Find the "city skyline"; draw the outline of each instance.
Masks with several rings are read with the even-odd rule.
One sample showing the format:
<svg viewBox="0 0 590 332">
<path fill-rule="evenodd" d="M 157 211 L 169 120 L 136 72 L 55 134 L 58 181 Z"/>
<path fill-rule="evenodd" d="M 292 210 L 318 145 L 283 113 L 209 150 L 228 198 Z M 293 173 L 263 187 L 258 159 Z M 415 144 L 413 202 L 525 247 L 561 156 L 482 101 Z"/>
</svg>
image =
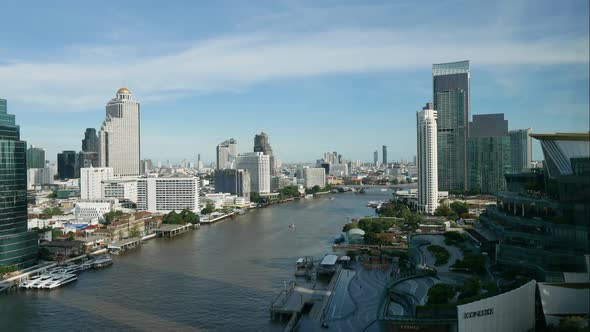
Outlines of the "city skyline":
<svg viewBox="0 0 590 332">
<path fill-rule="evenodd" d="M 7 24 L 20 27 L 14 31 L 0 32 L 4 43 L 0 66 L 0 91 L 22 123 L 24 141 L 46 149 L 50 161 L 62 150 L 78 150 L 85 129 L 103 121 L 104 101 L 111 97 L 114 89 L 128 86 L 142 103 L 142 143 L 142 158 L 180 160 L 202 154 L 202 160 L 215 161 L 215 145 L 230 136 L 241 142 L 250 142 L 253 134 L 264 130 L 272 137 L 277 159 L 291 162 L 312 161 L 320 151 L 342 150 L 348 159 L 370 161 L 372 151 L 386 144 L 390 160 L 413 159 L 415 148 L 413 126 L 402 125 L 414 122 L 414 107 L 431 98 L 431 67 L 433 63 L 470 60 L 472 76 L 471 114 L 504 113 L 514 128 L 532 128 L 533 132 L 582 132 L 588 130 L 588 41 L 587 2 L 569 3 L 553 9 L 552 2 L 537 2 L 489 4 L 466 4 L 450 1 L 439 5 L 451 9 L 443 18 L 438 16 L 438 5 L 408 7 L 394 3 L 318 5 L 310 3 L 285 3 L 271 7 L 252 3 L 247 11 L 226 16 L 221 4 L 186 9 L 186 13 L 198 11 L 211 16 L 212 22 L 189 22 L 164 8 L 142 7 L 133 15 L 117 11 L 117 6 L 100 4 L 96 7 L 74 8 L 57 3 L 52 15 L 42 16 L 44 8 L 27 8 L 27 15 L 8 15 Z M 295 142 L 293 123 L 282 120 L 286 117 L 315 116 Z M 370 133 L 348 134 L 357 130 L 356 118 L 361 114 L 373 127 Z M 287 29 L 280 23 L 286 18 L 295 21 L 305 17 L 304 23 Z M 45 39 L 35 33 L 35 45 L 29 44 L 31 31 L 39 32 L 38 24 L 44 24 Z M 85 21 L 81 31 L 78 20 L 89 10 L 97 14 Z M 233 119 L 220 130 L 215 126 L 220 116 Z M 191 141 L 191 154 L 173 142 Z M 26 10 L 10 3 L 5 10 L 16 13 Z M 429 18 L 437 17 L 438 32 L 431 29 Z M 533 160 L 542 157 L 536 141 Z M 92 44 L 85 43 L 88 32 L 95 37 Z M 463 49 L 454 44 L 459 40 L 470 47 Z M 252 65 L 263 65 L 264 70 L 251 71 Z M 39 75 L 60 78 L 55 80 L 39 79 Z M 553 19 L 530 21 L 530 16 Z M 225 66 L 218 66 L 217 58 L 224 58 Z M 326 131 L 324 127 L 327 123 L 337 129 Z M 150 24 L 157 14 L 159 25 Z M 303 148 L 310 145 L 318 148 L 311 151 Z M 527 117 L 533 110 L 540 116 Z"/>
</svg>

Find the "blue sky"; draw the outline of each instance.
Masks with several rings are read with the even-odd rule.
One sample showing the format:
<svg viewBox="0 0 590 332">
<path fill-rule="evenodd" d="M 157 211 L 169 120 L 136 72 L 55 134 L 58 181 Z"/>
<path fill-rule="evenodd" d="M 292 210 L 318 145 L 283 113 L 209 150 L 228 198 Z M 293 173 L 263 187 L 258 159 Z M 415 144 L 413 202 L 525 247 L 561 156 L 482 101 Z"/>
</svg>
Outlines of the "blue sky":
<svg viewBox="0 0 590 332">
<path fill-rule="evenodd" d="M 431 63 L 471 60 L 472 83 L 472 114 L 504 112 L 512 129 L 532 127 L 535 132 L 589 131 L 589 9 L 587 0 L 557 1 L 343 1 L 173 1 L 98 1 L 90 2 L 58 1 L 24 1 L 4 3 L 0 36 L 0 98 L 8 99 L 10 113 L 16 114 L 24 140 L 47 149 L 47 158 L 53 161 L 58 150 L 79 149 L 85 127 L 99 127 L 104 117 L 104 106 L 120 87 L 127 86 L 142 103 L 142 157 L 163 160 L 195 159 L 198 152 L 206 162 L 214 159 L 216 143 L 231 137 L 238 139 L 240 151 L 251 151 L 255 132 L 267 131 L 277 158 L 287 161 L 311 161 L 321 157 L 323 152 L 336 150 L 349 159 L 372 160 L 372 151 L 388 144 L 390 159 L 411 159 L 415 153 L 415 112 L 432 99 Z"/>
</svg>

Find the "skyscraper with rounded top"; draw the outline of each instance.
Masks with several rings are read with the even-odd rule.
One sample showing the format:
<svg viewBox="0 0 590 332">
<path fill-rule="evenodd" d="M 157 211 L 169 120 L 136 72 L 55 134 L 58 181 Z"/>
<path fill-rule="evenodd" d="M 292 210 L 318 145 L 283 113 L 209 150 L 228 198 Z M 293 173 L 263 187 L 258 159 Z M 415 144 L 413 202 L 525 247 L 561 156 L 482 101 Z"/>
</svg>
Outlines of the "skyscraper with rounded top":
<svg viewBox="0 0 590 332">
<path fill-rule="evenodd" d="M 253 152 L 261 152 L 265 155 L 269 156 L 270 164 L 270 171 L 271 175 L 275 175 L 276 168 L 272 148 L 269 142 L 269 139 L 267 134 L 263 132 L 259 134 L 255 135 L 254 142 L 254 147 Z"/>
<path fill-rule="evenodd" d="M 106 118 L 101 127 L 99 133 L 99 159 L 101 167 L 112 167 L 114 176 L 123 177 L 138 176 L 140 173 L 140 102 L 133 99 L 131 92 L 126 88 L 122 88 L 117 91 L 116 96 L 107 103 L 106 108 Z"/>
<path fill-rule="evenodd" d="M 417 155 L 418 177 L 418 211 L 425 212 L 431 214 L 435 211 L 438 206 L 438 192 L 437 149 L 437 111 L 432 109 L 432 104 L 428 103 L 422 110 L 417 112 Z"/>
</svg>

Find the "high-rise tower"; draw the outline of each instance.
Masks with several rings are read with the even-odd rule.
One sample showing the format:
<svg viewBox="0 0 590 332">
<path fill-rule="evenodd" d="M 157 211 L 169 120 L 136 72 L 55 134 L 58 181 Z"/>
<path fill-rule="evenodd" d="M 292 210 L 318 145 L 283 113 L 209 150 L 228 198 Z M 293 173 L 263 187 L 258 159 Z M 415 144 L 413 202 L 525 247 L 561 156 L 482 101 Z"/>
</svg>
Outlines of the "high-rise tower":
<svg viewBox="0 0 590 332">
<path fill-rule="evenodd" d="M 6 100 L 0 98 L 0 152 L 0 200 L 0 267 L 13 266 L 20 268 L 31 266 L 36 262 L 38 251 L 38 241 L 36 232 L 27 232 L 27 184 L 26 143 L 20 139 L 20 128 L 15 123 L 15 116 L 7 113 L 7 105 Z"/>
<path fill-rule="evenodd" d="M 532 132 L 531 128 L 526 129 L 509 130 L 511 150 L 511 173 L 527 172 L 530 167 L 531 169 L 532 157 L 532 140 L 531 136 Z"/>
<path fill-rule="evenodd" d="M 110 100 L 106 106 L 106 118 L 101 127 L 99 134 L 99 158 L 101 167 L 111 167 L 115 176 L 138 176 L 140 172 L 140 103 L 132 98 L 131 92 L 127 88 L 122 88 L 117 91 L 116 97 Z"/>
<path fill-rule="evenodd" d="M 219 144 L 216 148 L 217 165 L 216 166 L 217 169 L 226 169 L 233 168 L 235 163 L 235 159 L 237 155 L 237 141 L 232 138 Z"/>
<path fill-rule="evenodd" d="M 388 146 L 384 145 L 382 147 L 382 155 L 383 165 L 386 166 L 387 166 L 388 162 L 387 153 L 387 147 Z"/>
<path fill-rule="evenodd" d="M 265 155 L 269 155 L 270 165 L 270 169 L 271 175 L 274 175 L 276 170 L 275 167 L 275 163 L 272 148 L 269 142 L 269 139 L 267 134 L 263 132 L 259 134 L 255 135 L 254 142 L 254 147 L 253 152 L 261 152 Z"/>
<path fill-rule="evenodd" d="M 433 94 L 434 108 L 437 112 L 438 173 L 439 189 L 444 190 L 467 190 L 467 140 L 469 132 L 470 102 L 470 73 L 469 60 L 460 62 L 433 64 Z"/>
<path fill-rule="evenodd" d="M 92 128 L 87 128 L 84 135 L 84 139 L 82 141 L 82 151 L 85 152 L 94 152 L 98 153 L 99 151 L 99 143 L 97 133 L 96 134 L 96 129 Z"/>
<path fill-rule="evenodd" d="M 428 103 L 422 110 L 417 112 L 417 156 L 418 178 L 418 211 L 426 212 L 432 215 L 438 206 L 437 151 L 437 111 L 432 109 L 432 104 Z"/>
</svg>

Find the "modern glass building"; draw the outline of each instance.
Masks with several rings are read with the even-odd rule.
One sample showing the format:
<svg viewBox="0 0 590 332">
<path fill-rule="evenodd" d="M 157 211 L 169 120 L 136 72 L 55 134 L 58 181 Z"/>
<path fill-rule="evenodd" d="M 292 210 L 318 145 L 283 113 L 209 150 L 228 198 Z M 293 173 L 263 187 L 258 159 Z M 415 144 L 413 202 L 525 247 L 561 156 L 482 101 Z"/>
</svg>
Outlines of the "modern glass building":
<svg viewBox="0 0 590 332">
<path fill-rule="evenodd" d="M 508 121 L 504 119 L 504 114 L 495 114 L 473 115 L 473 121 L 470 125 L 470 136 L 467 141 L 468 161 L 468 189 L 474 191 L 485 193 L 495 193 L 506 189 L 505 173 L 509 173 L 511 165 L 511 154 L 510 137 L 508 134 Z"/>
<path fill-rule="evenodd" d="M 57 165 L 58 177 L 61 179 L 70 179 L 79 178 L 79 168 L 80 170 L 79 161 L 79 157 L 77 152 L 69 150 L 58 153 L 57 158 Z"/>
<path fill-rule="evenodd" d="M 516 173 L 527 172 L 531 168 L 532 158 L 532 138 L 529 136 L 532 132 L 531 128 L 526 129 L 521 129 L 513 130 L 509 131 L 512 152 L 511 153 L 511 173 Z"/>
<path fill-rule="evenodd" d="M 433 77 L 433 96 L 434 108 L 437 112 L 438 174 L 439 190 L 467 190 L 467 138 L 469 134 L 470 102 L 470 72 L 469 61 L 462 61 L 450 63 L 434 64 L 432 69 Z"/>
<path fill-rule="evenodd" d="M 27 169 L 34 168 L 44 168 L 45 166 L 45 150 L 42 148 L 36 147 L 31 145 L 27 150 Z"/>
<path fill-rule="evenodd" d="M 565 273 L 586 271 L 585 256 L 590 255 L 590 223 L 590 134 L 586 133 L 567 134 L 531 135 L 540 141 L 545 159 L 542 179 L 538 180 L 536 173 L 507 174 L 506 179 L 516 185 L 508 184 L 511 191 L 497 193 L 497 207 L 488 207 L 486 212 L 480 216 L 480 224 L 494 232 L 499 241 L 495 251 L 497 264 L 531 272 L 538 281 L 564 281 Z"/>
<path fill-rule="evenodd" d="M 20 129 L 15 123 L 15 116 L 7 113 L 7 105 L 6 100 L 0 98 L 0 266 L 15 266 L 19 268 L 27 267 L 35 264 L 38 253 L 38 242 L 36 232 L 27 232 L 27 180 L 26 157 L 26 142 L 20 140 Z"/>
<path fill-rule="evenodd" d="M 240 169 L 227 169 L 223 170 L 215 170 L 215 191 L 218 193 L 227 193 L 234 194 L 241 197 L 247 197 L 249 200 L 250 194 L 250 175 L 248 170 Z"/>
<path fill-rule="evenodd" d="M 95 128 L 87 128 L 84 135 L 84 139 L 82 141 L 82 151 L 85 152 L 93 152 L 98 153 L 99 151 L 99 142 L 97 134 Z"/>
</svg>

